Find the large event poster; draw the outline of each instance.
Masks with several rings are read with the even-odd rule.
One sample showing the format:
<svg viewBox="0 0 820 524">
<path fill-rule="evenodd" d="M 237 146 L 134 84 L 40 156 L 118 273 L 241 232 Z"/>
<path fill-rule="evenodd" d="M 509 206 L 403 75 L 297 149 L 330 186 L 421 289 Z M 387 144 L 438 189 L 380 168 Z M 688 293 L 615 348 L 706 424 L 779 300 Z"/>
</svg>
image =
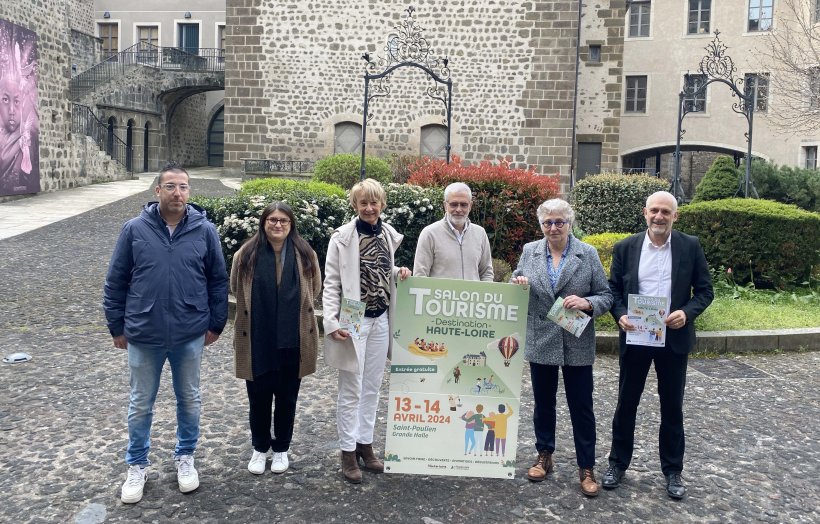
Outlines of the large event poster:
<svg viewBox="0 0 820 524">
<path fill-rule="evenodd" d="M 40 192 L 39 156 L 38 76 L 37 34 L 0 18 L 0 196 Z"/>
<path fill-rule="evenodd" d="M 385 470 L 394 473 L 513 478 L 515 469 L 523 360 L 529 291 L 520 285 L 411 277 L 398 284 L 394 323 L 385 454 Z"/>
</svg>

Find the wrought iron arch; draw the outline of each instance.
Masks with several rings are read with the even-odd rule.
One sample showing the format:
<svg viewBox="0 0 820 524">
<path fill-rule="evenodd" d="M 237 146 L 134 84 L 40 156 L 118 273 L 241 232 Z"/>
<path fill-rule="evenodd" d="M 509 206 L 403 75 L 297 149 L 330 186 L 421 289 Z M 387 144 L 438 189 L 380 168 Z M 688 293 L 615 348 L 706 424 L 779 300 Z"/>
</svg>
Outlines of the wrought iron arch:
<svg viewBox="0 0 820 524">
<path fill-rule="evenodd" d="M 747 143 L 744 178 L 739 182 L 738 193 L 742 192 L 747 199 L 751 191 L 758 198 L 757 192 L 751 180 L 751 166 L 753 125 L 755 108 L 756 76 L 752 77 L 754 83 L 744 92 L 737 86 L 746 84 L 745 78 L 734 76 L 737 69 L 732 59 L 726 52 L 728 48 L 719 38 L 720 31 L 716 30 L 714 39 L 705 48 L 706 54 L 700 61 L 698 73 L 706 77 L 706 81 L 696 89 L 687 90 L 689 73 L 684 74 L 684 88 L 679 92 L 678 117 L 675 156 L 675 171 L 670 191 L 679 201 L 686 197 L 681 182 L 681 154 L 680 143 L 686 131 L 682 127 L 683 120 L 688 113 L 695 112 L 694 104 L 688 105 L 686 98 L 693 99 L 704 92 L 709 85 L 716 83 L 726 84 L 731 90 L 732 98 L 737 97 L 738 101 L 732 103 L 732 110 L 746 118 L 748 129 L 745 135 Z"/>
<path fill-rule="evenodd" d="M 370 53 L 365 52 L 361 57 L 365 61 L 364 88 L 364 109 L 362 121 L 361 162 L 361 179 L 365 179 L 366 171 L 365 159 L 367 124 L 374 116 L 370 111 L 370 100 L 390 96 L 392 89 L 389 79 L 395 70 L 405 67 L 412 67 L 420 69 L 426 73 L 430 83 L 424 91 L 427 96 L 442 103 L 446 111 L 445 124 L 447 129 L 446 138 L 446 162 L 450 163 L 451 151 L 452 90 L 448 57 L 437 57 L 431 52 L 429 42 L 423 35 L 423 28 L 419 26 L 413 18 L 414 8 L 409 6 L 405 9 L 406 15 L 400 23 L 395 26 L 395 33 L 388 36 L 383 57 L 371 57 Z"/>
</svg>

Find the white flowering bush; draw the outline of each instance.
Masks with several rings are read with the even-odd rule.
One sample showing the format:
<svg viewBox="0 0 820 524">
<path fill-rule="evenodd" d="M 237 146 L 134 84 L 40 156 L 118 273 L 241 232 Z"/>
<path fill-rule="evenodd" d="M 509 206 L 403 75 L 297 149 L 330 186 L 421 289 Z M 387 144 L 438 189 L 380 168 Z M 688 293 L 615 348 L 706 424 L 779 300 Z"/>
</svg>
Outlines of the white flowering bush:
<svg viewBox="0 0 820 524">
<path fill-rule="evenodd" d="M 293 208 L 299 233 L 315 250 L 323 268 L 330 237 L 333 231 L 353 217 L 353 211 L 348 202 L 347 193 L 339 186 L 317 182 L 305 182 L 277 179 L 261 179 L 244 183 L 236 195 L 224 198 L 194 197 L 190 200 L 206 210 L 208 219 L 215 224 L 221 240 L 224 255 L 229 268 L 234 254 L 244 242 L 258 231 L 259 217 L 266 206 L 273 201 L 284 201 Z M 387 207 L 382 216 L 383 220 L 393 226 L 405 237 L 396 255 L 396 265 L 412 267 L 419 232 L 427 225 L 441 219 L 443 215 L 443 190 L 439 188 L 390 183 L 384 185 L 387 195 Z"/>
<path fill-rule="evenodd" d="M 350 213 L 344 190 L 340 187 L 327 184 L 277 179 L 265 179 L 247 182 L 235 196 L 220 198 L 196 197 L 191 200 L 206 210 L 208 219 L 215 224 L 221 240 L 224 255 L 229 268 L 234 254 L 244 242 L 258 231 L 259 217 L 266 206 L 274 201 L 284 201 L 293 209 L 299 233 L 315 250 L 323 267 L 329 240 L 331 233 L 349 218 Z"/>
<path fill-rule="evenodd" d="M 387 196 L 387 207 L 382 216 L 383 220 L 391 225 L 400 233 L 404 235 L 404 239 L 396 255 L 396 266 L 406 266 L 412 268 L 414 255 L 419 235 L 423 228 L 443 217 L 443 189 L 435 187 L 423 187 L 406 184 L 389 183 L 384 185 Z"/>
</svg>

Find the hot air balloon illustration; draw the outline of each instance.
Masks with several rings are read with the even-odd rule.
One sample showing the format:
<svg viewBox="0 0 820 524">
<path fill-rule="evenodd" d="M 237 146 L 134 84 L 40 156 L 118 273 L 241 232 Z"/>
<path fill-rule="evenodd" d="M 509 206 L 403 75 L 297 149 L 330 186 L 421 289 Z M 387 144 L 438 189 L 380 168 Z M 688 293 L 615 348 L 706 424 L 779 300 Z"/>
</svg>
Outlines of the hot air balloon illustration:
<svg viewBox="0 0 820 524">
<path fill-rule="evenodd" d="M 519 348 L 519 343 L 517 339 L 511 336 L 507 336 L 500 339 L 498 343 L 498 349 L 504 359 L 504 366 L 509 368 L 511 358 L 515 355 Z"/>
</svg>

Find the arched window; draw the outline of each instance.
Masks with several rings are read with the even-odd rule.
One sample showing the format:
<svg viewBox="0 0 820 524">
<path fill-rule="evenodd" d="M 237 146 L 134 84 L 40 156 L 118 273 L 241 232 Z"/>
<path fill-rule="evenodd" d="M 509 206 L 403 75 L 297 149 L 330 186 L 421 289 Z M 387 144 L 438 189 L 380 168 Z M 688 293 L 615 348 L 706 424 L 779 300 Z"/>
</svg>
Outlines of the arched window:
<svg viewBox="0 0 820 524">
<path fill-rule="evenodd" d="M 439 124 L 432 124 L 421 127 L 420 152 L 421 156 L 425 156 L 433 158 L 446 158 L 447 132 L 447 127 Z"/>
<path fill-rule="evenodd" d="M 335 125 L 334 153 L 354 153 L 361 151 L 361 144 L 362 128 L 360 124 L 353 122 L 345 121 Z"/>
</svg>

